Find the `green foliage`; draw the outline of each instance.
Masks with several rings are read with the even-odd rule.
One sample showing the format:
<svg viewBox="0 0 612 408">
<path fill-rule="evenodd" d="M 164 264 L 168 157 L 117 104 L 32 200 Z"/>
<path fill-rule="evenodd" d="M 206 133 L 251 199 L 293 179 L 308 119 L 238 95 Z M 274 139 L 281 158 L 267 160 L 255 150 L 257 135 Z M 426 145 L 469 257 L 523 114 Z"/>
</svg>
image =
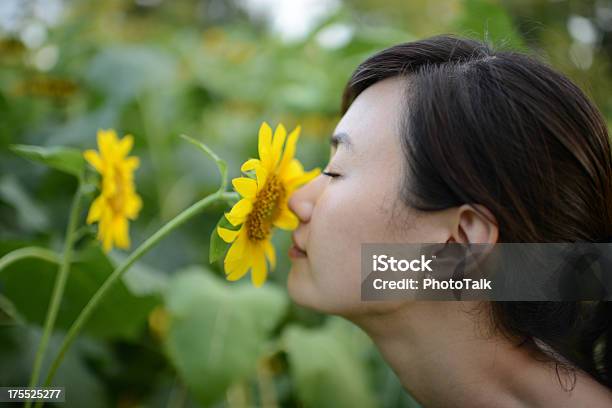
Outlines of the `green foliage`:
<svg viewBox="0 0 612 408">
<path fill-rule="evenodd" d="M 179 373 L 201 403 L 209 404 L 218 400 L 232 383 L 245 379 L 254 371 L 257 360 L 265 350 L 266 342 L 271 332 L 285 312 L 287 304 L 286 295 L 279 289 L 269 284 L 258 290 L 249 285 L 240 284 L 229 286 L 202 268 L 193 267 L 178 273 L 171 283 L 165 297 L 170 319 L 170 325 L 166 342 L 168 354 Z"/>
<path fill-rule="evenodd" d="M 296 381 L 298 394 L 306 407 L 374 407 L 379 406 L 367 376 L 363 358 L 369 344 L 364 334 L 359 332 L 356 327 L 346 327 L 348 323 L 332 321 L 323 328 L 308 329 L 298 326 L 291 326 L 287 328 L 283 336 L 283 343 L 288 355 L 292 374 Z"/>
<path fill-rule="evenodd" d="M 120 104 L 129 102 L 145 92 L 157 89 L 166 86 L 171 86 L 177 71 L 176 60 L 165 51 L 150 47 L 138 46 L 124 46 L 118 45 L 103 50 L 93 58 L 86 72 L 86 79 L 91 87 L 106 95 L 115 103 Z"/>
<path fill-rule="evenodd" d="M 27 159 L 40 163 L 69 174 L 79 177 L 82 175 L 85 167 L 85 161 L 81 153 L 78 149 L 62 147 L 45 147 L 25 145 L 12 145 L 11 150 L 17 154 Z"/>
<path fill-rule="evenodd" d="M 0 271 L 0 280 L 3 285 L 3 292 L 7 299 L 11 301 L 23 317 L 29 322 L 42 325 L 48 307 L 57 269 L 57 265 L 42 261 L 38 259 L 29 258 L 17 262 Z M 133 294 L 122 281 L 113 288 L 108 296 L 93 315 L 86 327 L 86 333 L 103 338 L 113 338 L 132 339 L 140 333 L 150 311 L 160 300 L 157 295 L 138 296 Z M 57 323 L 58 328 L 66 330 L 93 294 L 114 269 L 114 264 L 103 254 L 97 244 L 85 248 L 77 252 L 71 268 Z M 8 252 L 6 244 L 0 243 L 0 253 Z"/>
</svg>

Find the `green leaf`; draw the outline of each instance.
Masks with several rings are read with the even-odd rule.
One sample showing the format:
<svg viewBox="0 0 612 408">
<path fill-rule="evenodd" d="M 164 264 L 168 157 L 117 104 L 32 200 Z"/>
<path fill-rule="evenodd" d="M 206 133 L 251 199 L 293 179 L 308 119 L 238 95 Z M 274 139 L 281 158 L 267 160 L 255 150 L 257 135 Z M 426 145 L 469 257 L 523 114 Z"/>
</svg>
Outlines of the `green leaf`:
<svg viewBox="0 0 612 408">
<path fill-rule="evenodd" d="M 217 227 L 220 227 L 232 230 L 235 230 L 235 228 L 227 219 L 223 214 L 218 222 L 216 226 L 211 233 L 210 241 L 209 254 L 209 263 L 214 263 L 223 256 L 231 244 L 224 241 L 219 235 L 217 231 Z"/>
<path fill-rule="evenodd" d="M 223 396 L 226 389 L 233 383 L 244 379 L 254 372 L 257 360 L 262 353 L 269 335 L 285 312 L 287 304 L 286 295 L 278 287 L 268 284 L 260 288 L 255 288 L 250 285 L 235 283 L 229 284 L 198 267 L 192 267 L 176 275 L 171 283 L 165 298 L 170 320 L 170 326 L 165 344 L 167 352 L 180 375 L 196 397 L 204 406 L 208 406 Z"/>
<path fill-rule="evenodd" d="M 13 263 L 0 271 L 0 285 L 3 293 L 13 304 L 26 321 L 41 325 L 43 324 L 53 288 L 57 271 L 57 265 L 38 259 L 30 258 Z M 102 338 L 119 338 L 128 340 L 136 338 L 146 326 L 148 314 L 161 300 L 161 296 L 150 295 L 138 296 L 130 291 L 123 280 L 116 283 L 92 315 L 85 328 L 88 334 Z M 116 267 L 101 250 L 99 245 L 95 244 L 75 253 L 74 260 L 71 267 L 56 325 L 58 329 L 67 329 L 89 300 Z M 11 243 L 0 242 L 0 254 L 6 253 L 13 249 Z"/>
<path fill-rule="evenodd" d="M 11 150 L 22 157 L 40 163 L 44 164 L 60 171 L 68 173 L 77 177 L 81 176 L 85 168 L 85 161 L 81 153 L 78 149 L 61 147 L 45 147 L 29 145 L 11 145 Z"/>
<path fill-rule="evenodd" d="M 159 48 L 141 46 L 112 45 L 103 48 L 90 62 L 86 72 L 86 80 L 87 84 L 103 93 L 116 103 L 123 104 L 131 101 L 149 91 L 159 92 L 159 90 L 173 85 L 178 73 L 177 61 L 171 55 Z"/>
<path fill-rule="evenodd" d="M 376 399 L 368 381 L 366 368 L 362 363 L 363 357 L 359 351 L 363 349 L 363 340 L 354 341 L 352 337 L 361 337 L 364 333 L 347 333 L 346 328 L 342 328 L 334 324 L 328 324 L 322 328 L 309 329 L 293 325 L 287 328 L 283 335 L 283 343 L 288 354 L 291 373 L 297 384 L 297 391 L 301 401 L 305 407 L 377 407 Z"/>
</svg>

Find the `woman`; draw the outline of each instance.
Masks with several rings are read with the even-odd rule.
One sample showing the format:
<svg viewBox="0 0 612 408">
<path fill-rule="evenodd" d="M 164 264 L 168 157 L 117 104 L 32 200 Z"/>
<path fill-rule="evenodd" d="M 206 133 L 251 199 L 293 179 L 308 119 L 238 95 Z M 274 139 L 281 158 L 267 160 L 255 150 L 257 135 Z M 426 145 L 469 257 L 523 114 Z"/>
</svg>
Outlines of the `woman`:
<svg viewBox="0 0 612 408">
<path fill-rule="evenodd" d="M 598 110 L 569 79 L 533 58 L 516 53 L 496 52 L 478 41 L 440 36 L 388 48 L 365 60 L 352 75 L 344 92 L 342 117 L 333 136 L 331 158 L 324 173 L 294 193 L 289 204 L 300 220 L 290 252 L 293 265 L 287 282 L 291 297 L 300 305 L 347 318 L 367 332 L 408 391 L 425 407 L 612 407 L 612 311 L 611 302 L 364 302 L 360 300 L 360 245 L 367 242 L 440 243 L 551 242 L 597 241 L 612 235 L 612 154 L 605 122 Z"/>
</svg>

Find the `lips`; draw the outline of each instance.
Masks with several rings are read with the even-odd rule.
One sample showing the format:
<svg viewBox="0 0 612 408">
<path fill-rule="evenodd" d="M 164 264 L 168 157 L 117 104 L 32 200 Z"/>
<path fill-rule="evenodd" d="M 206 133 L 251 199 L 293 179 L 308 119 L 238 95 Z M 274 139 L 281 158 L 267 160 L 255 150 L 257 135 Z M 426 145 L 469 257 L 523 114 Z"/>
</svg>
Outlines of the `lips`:
<svg viewBox="0 0 612 408">
<path fill-rule="evenodd" d="M 292 258 L 306 257 L 307 256 L 307 252 L 299 245 L 296 239 L 294 234 L 292 234 L 292 239 L 293 245 L 289 250 L 289 256 Z"/>
</svg>

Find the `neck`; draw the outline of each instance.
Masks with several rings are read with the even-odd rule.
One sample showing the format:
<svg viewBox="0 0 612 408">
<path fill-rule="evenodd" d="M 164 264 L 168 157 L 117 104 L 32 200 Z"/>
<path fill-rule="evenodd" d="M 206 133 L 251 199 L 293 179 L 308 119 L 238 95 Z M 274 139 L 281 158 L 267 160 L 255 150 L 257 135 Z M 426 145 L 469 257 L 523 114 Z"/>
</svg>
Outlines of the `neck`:
<svg viewBox="0 0 612 408">
<path fill-rule="evenodd" d="M 559 383 L 554 365 L 536 360 L 537 351 L 527 347 L 518 347 L 505 337 L 492 331 L 489 321 L 488 308 L 476 308 L 483 305 L 476 302 L 420 302 L 408 302 L 391 313 L 354 317 L 349 318 L 370 336 L 405 388 L 425 407 L 468 406 L 472 407 L 569 406 L 597 406 L 598 400 L 603 405 L 612 402 L 612 392 L 582 372 L 576 372 L 576 385 L 572 391 L 565 391 Z"/>
</svg>

